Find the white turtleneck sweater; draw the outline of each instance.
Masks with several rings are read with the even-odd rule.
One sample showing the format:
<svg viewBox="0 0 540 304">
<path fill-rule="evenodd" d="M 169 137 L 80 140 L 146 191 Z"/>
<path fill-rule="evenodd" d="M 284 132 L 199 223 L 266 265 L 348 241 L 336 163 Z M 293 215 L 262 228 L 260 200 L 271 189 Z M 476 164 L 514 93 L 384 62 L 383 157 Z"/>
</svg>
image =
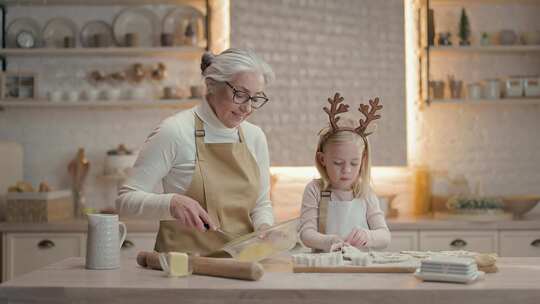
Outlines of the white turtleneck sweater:
<svg viewBox="0 0 540 304">
<path fill-rule="evenodd" d="M 204 124 L 206 143 L 233 143 L 239 141 L 238 128 L 228 128 L 219 120 L 205 100 L 200 105 L 194 108 L 180 112 L 166 119 L 149 135 L 140 152 L 130 175 L 126 182 L 120 189 L 116 204 L 118 210 L 120 214 L 134 217 L 158 219 L 171 219 L 170 212 L 170 200 L 175 193 L 184 194 L 190 185 L 196 162 L 196 150 L 194 133 L 195 127 L 194 111 L 201 118 Z M 260 174 L 260 191 L 255 207 L 250 214 L 255 229 L 264 224 L 272 225 L 274 220 L 272 207 L 269 197 L 270 186 L 269 171 L 269 154 L 265 135 L 260 128 L 244 120 L 241 124 L 247 146 L 259 166 Z M 163 193 L 155 193 L 154 190 L 161 180 L 163 188 Z"/>
</svg>

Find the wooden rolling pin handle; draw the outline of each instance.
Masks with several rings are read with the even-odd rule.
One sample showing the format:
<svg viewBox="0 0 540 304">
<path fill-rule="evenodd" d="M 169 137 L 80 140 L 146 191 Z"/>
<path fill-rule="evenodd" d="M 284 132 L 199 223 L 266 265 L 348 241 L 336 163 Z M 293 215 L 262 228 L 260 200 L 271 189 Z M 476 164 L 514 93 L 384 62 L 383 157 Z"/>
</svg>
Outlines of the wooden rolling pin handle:
<svg viewBox="0 0 540 304">
<path fill-rule="evenodd" d="M 264 269 L 260 263 L 254 262 L 242 262 L 231 259 L 198 257 L 196 256 L 190 256 L 189 261 L 192 267 L 194 274 L 231 278 L 255 281 L 259 280 L 264 275 Z M 159 253 L 155 252 L 143 252 L 138 253 L 137 262 L 140 266 L 158 270 L 162 270 L 159 261 Z"/>
<path fill-rule="evenodd" d="M 190 256 L 190 262 L 193 268 L 193 273 L 206 275 L 240 279 L 245 280 L 257 281 L 264 275 L 264 269 L 260 263 L 254 262 L 242 262 L 231 259 L 217 258 L 208 258 L 204 257 Z"/>
</svg>

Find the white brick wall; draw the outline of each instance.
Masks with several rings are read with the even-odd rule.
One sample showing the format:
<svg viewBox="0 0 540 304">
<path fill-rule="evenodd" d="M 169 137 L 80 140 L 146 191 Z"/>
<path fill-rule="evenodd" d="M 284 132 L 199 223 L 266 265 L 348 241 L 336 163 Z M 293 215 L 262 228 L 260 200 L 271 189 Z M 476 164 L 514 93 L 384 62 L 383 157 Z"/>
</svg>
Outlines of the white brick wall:
<svg viewBox="0 0 540 304">
<path fill-rule="evenodd" d="M 328 97 L 339 91 L 351 105 L 351 109 L 356 110 L 357 104 L 375 96 L 380 96 L 385 107 L 377 131 L 371 138 L 373 145 L 374 165 L 406 165 L 405 108 L 404 34 L 403 4 L 401 0 L 369 1 L 343 0 L 336 1 L 316 0 L 309 1 L 293 0 L 233 0 L 231 4 L 231 46 L 236 47 L 247 47 L 256 50 L 271 64 L 276 74 L 277 82 L 267 90 L 272 101 L 251 119 L 264 129 L 268 138 L 273 165 L 312 165 L 318 132 L 327 122 L 326 114 L 322 110 Z"/>
</svg>

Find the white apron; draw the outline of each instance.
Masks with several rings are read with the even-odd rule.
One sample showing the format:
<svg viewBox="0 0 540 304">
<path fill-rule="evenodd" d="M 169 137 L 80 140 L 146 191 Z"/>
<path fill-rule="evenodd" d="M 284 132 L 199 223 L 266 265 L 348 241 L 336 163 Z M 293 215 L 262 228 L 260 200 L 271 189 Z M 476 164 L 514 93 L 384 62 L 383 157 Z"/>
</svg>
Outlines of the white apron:
<svg viewBox="0 0 540 304">
<path fill-rule="evenodd" d="M 370 229 L 367 220 L 367 204 L 363 198 L 356 198 L 350 201 L 330 201 L 331 191 L 321 191 L 321 200 L 319 206 L 319 233 L 338 235 L 344 239 L 347 237 L 354 228 Z"/>
</svg>

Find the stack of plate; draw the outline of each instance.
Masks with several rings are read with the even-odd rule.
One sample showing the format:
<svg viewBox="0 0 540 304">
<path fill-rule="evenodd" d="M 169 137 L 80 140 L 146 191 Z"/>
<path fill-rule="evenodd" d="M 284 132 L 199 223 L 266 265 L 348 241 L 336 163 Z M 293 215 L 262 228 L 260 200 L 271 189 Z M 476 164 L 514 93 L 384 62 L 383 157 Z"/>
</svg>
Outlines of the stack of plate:
<svg viewBox="0 0 540 304">
<path fill-rule="evenodd" d="M 425 281 L 437 281 L 461 283 L 470 283 L 480 278 L 485 274 L 481 271 L 478 271 L 477 265 L 474 259 L 469 258 L 442 256 L 435 256 L 421 261 L 421 265 L 414 275 Z"/>
</svg>

